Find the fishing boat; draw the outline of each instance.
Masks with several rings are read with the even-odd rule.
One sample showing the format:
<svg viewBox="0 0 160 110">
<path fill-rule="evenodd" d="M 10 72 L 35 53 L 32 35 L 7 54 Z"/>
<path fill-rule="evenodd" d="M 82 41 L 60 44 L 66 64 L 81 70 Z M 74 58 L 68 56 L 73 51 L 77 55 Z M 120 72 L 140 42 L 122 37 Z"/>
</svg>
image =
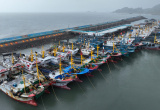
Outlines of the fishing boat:
<svg viewBox="0 0 160 110">
<path fill-rule="evenodd" d="M 92 47 L 88 41 L 88 45 L 86 42 L 86 44 L 83 48 L 83 46 L 81 46 L 81 51 L 84 56 L 89 56 L 91 52 L 91 48 L 93 52 L 95 49 L 93 46 Z"/>
<path fill-rule="evenodd" d="M 114 40 L 108 40 L 104 42 L 104 47 L 105 49 L 109 49 L 113 48 L 113 44 L 116 45 L 118 41 Z"/>
<path fill-rule="evenodd" d="M 145 49 L 152 50 L 160 50 L 160 45 L 157 41 L 156 35 L 154 38 L 154 42 L 153 43 L 151 42 L 147 42 L 144 47 Z"/>
<path fill-rule="evenodd" d="M 15 53 L 3 53 L 2 56 L 3 57 L 1 63 L 0 61 L 0 65 L 5 67 L 9 69 L 10 69 L 11 72 L 12 70 L 12 74 L 15 75 L 19 74 L 20 73 L 22 68 L 22 64 L 16 60 L 15 56 L 14 58 Z"/>
<path fill-rule="evenodd" d="M 114 44 L 113 42 L 113 50 L 108 50 L 107 52 L 111 54 L 111 57 L 115 57 L 113 58 L 117 57 L 121 57 L 122 55 L 122 54 L 119 50 L 119 48 L 118 50 Z"/>
<path fill-rule="evenodd" d="M 59 44 L 58 50 L 61 50 L 59 51 L 65 53 L 69 54 L 70 57 L 72 52 L 73 57 L 75 55 L 76 55 L 79 50 L 79 48 L 74 48 L 74 46 L 72 42 L 72 48 L 70 48 L 69 44 L 68 47 L 64 46 L 64 43 L 63 46 L 59 46 L 61 45 Z"/>
<path fill-rule="evenodd" d="M 82 68 L 82 66 L 76 66 L 72 57 L 72 53 L 71 56 L 71 62 L 70 63 L 71 65 L 63 69 L 64 72 L 67 73 L 79 75 L 85 74 L 90 72 L 91 71 L 87 68 Z"/>
<path fill-rule="evenodd" d="M 53 83 L 53 87 L 54 86 L 61 88 L 70 90 L 70 88 L 66 85 L 69 83 L 77 79 L 77 75 L 73 75 L 69 74 L 68 73 L 63 71 L 62 68 L 61 58 L 60 61 L 59 68 L 60 69 L 49 72 L 49 77 L 57 82 Z"/>
<path fill-rule="evenodd" d="M 17 101 L 29 104 L 35 106 L 37 106 L 37 104 L 34 99 L 39 97 L 42 93 L 43 95 L 44 87 L 41 85 L 35 85 L 30 82 L 33 81 L 33 77 L 31 75 L 27 74 L 23 74 L 23 69 L 22 71 L 22 75 L 18 75 L 17 77 L 13 76 L 12 75 L 12 71 L 11 71 L 7 68 L 1 68 L 0 73 L 1 74 L 0 81 L 0 90 L 7 94 L 8 96 Z"/>
<path fill-rule="evenodd" d="M 93 64 L 98 65 L 98 67 L 103 64 L 107 62 L 107 61 L 110 57 L 110 55 L 108 54 L 103 56 L 99 56 L 99 47 L 97 44 L 97 55 L 94 55 L 92 49 L 91 50 L 91 57 L 90 58 L 86 58 L 83 62 L 85 63 L 83 64 Z"/>
<path fill-rule="evenodd" d="M 35 78 L 35 82 L 33 83 L 38 83 L 39 81 L 41 85 L 42 84 L 45 88 L 46 92 L 47 90 L 47 88 L 51 85 L 52 85 L 53 82 L 54 84 L 54 80 L 48 79 L 48 77 L 45 77 L 39 69 L 38 66 L 40 66 L 40 62 L 41 63 L 38 59 L 37 61 L 37 57 L 34 57 L 34 55 L 31 49 L 31 55 L 27 56 L 27 55 L 19 57 L 18 58 L 20 62 L 24 65 L 24 71 L 29 74 L 33 75 Z"/>
<path fill-rule="evenodd" d="M 157 44 L 149 42 L 150 43 L 147 43 L 144 47 L 144 49 L 153 50 L 160 50 L 160 44 Z"/>
<path fill-rule="evenodd" d="M 48 55 L 53 57 L 55 59 L 52 59 L 52 62 L 56 64 L 60 64 L 59 63 L 61 57 L 62 62 L 64 60 L 68 60 L 69 56 L 69 55 L 71 52 L 70 51 L 66 53 L 64 52 L 58 52 L 58 50 L 59 49 L 55 48 L 54 49 L 48 52 Z"/>
<path fill-rule="evenodd" d="M 100 48 L 97 44 L 97 51 L 94 51 L 95 55 L 96 54 L 98 53 L 100 56 L 104 56 L 108 54 L 108 53 L 104 48 L 104 44 L 103 42 L 103 46 L 101 50 L 98 49 Z"/>
<path fill-rule="evenodd" d="M 74 60 L 74 62 L 76 66 L 76 67 L 80 67 L 77 69 L 81 68 L 85 68 L 90 69 L 88 70 L 90 71 L 85 73 L 90 73 L 95 70 L 98 69 L 98 65 L 94 64 L 91 64 L 90 62 L 90 64 L 85 61 L 89 61 L 87 62 L 92 61 L 90 59 L 86 60 L 83 56 L 82 51 L 80 54 L 81 57 L 79 61 L 79 57 L 78 60 Z M 72 63 L 73 65 L 73 62 Z M 71 68 L 71 67 L 70 66 L 70 68 Z M 66 69 L 66 68 L 65 67 L 65 69 Z M 78 71 L 79 71 L 79 70 L 78 69 Z M 83 70 L 82 69 L 82 71 L 83 71 Z"/>
</svg>

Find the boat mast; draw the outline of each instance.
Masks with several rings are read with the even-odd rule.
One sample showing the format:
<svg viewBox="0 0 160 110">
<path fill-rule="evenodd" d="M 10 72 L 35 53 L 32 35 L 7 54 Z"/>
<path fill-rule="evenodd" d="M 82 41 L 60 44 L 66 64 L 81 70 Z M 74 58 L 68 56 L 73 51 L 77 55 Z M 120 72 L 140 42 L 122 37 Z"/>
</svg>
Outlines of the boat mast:
<svg viewBox="0 0 160 110">
<path fill-rule="evenodd" d="M 36 59 L 36 63 L 37 75 L 38 80 L 40 81 L 39 78 L 39 73 L 37 61 L 37 57 Z"/>
<path fill-rule="evenodd" d="M 156 35 L 155 33 L 154 42 L 155 44 L 157 40 L 156 38 Z"/>
<path fill-rule="evenodd" d="M 103 56 L 104 54 L 104 42 L 103 44 Z"/>
<path fill-rule="evenodd" d="M 73 41 L 72 43 L 72 51 L 73 49 Z"/>
<path fill-rule="evenodd" d="M 26 87 L 25 82 L 25 78 L 23 73 L 23 69 L 22 72 L 22 76 L 24 87 L 24 91 L 26 95 L 26 90 L 25 89 Z"/>
<path fill-rule="evenodd" d="M 98 56 L 98 52 L 100 47 L 97 45 L 97 58 Z"/>
<path fill-rule="evenodd" d="M 12 54 L 12 64 L 14 64 L 14 60 L 13 53 Z"/>
<path fill-rule="evenodd" d="M 71 51 L 71 68 L 74 68 L 73 64 L 75 64 L 73 62 L 72 53 Z"/>
<path fill-rule="evenodd" d="M 89 48 L 90 42 L 88 42 L 88 50 Z"/>
<path fill-rule="evenodd" d="M 113 43 L 113 53 L 114 51 L 114 41 Z"/>
<path fill-rule="evenodd" d="M 80 49 L 81 53 L 80 52 L 81 57 L 81 66 L 83 63 L 82 59 L 83 61 L 82 52 Z"/>
<path fill-rule="evenodd" d="M 33 52 L 31 48 L 31 62 L 33 62 Z"/>
<path fill-rule="evenodd" d="M 113 32 L 113 39 L 114 41 L 114 36 L 115 36 Z"/>
<path fill-rule="evenodd" d="M 143 35 L 143 29 L 141 29 L 142 33 Z"/>
<path fill-rule="evenodd" d="M 62 73 L 62 71 L 61 64 L 62 66 L 61 62 L 61 58 L 60 56 L 60 61 L 59 66 L 60 76 Z"/>
<path fill-rule="evenodd" d="M 131 38 L 132 34 L 130 32 L 129 36 L 129 40 Z"/>
<path fill-rule="evenodd" d="M 43 59 L 45 54 L 44 47 L 45 46 L 42 46 L 42 57 Z"/>
<path fill-rule="evenodd" d="M 63 42 L 63 47 L 62 48 L 64 53 L 64 51 L 65 47 Z"/>
<path fill-rule="evenodd" d="M 59 47 L 60 45 L 60 40 L 59 42 Z"/>
<path fill-rule="evenodd" d="M 56 48 L 53 50 L 54 56 L 56 56 L 57 49 Z"/>
<path fill-rule="evenodd" d="M 93 57 L 92 53 L 93 55 L 92 47 L 91 49 L 91 60 L 93 60 L 92 55 Z"/>
</svg>

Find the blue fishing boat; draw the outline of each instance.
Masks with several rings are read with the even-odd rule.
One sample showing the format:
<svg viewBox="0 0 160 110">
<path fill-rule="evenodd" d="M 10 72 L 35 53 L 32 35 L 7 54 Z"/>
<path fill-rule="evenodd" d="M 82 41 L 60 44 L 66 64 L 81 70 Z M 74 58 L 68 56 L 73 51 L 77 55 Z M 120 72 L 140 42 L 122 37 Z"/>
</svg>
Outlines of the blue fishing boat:
<svg viewBox="0 0 160 110">
<path fill-rule="evenodd" d="M 74 67 L 70 65 L 70 66 L 67 67 L 62 70 L 66 73 L 80 75 L 85 74 L 90 72 L 91 71 L 87 68 L 75 67 Z"/>
</svg>

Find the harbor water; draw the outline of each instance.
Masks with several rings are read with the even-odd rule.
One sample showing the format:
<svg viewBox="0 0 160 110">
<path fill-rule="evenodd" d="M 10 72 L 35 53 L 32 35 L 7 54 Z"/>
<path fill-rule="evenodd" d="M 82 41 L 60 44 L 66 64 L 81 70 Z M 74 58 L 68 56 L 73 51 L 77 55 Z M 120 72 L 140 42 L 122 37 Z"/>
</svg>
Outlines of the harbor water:
<svg viewBox="0 0 160 110">
<path fill-rule="evenodd" d="M 81 83 L 77 82 L 73 82 L 68 85 L 72 90 L 66 90 L 58 88 L 49 88 L 51 94 L 43 94 L 37 101 L 38 105 L 39 106 L 35 107 L 15 101 L 0 91 L 0 110 L 65 110 L 103 110 L 160 110 L 160 85 L 160 67 L 159 69 L 160 61 L 160 51 L 141 50 L 132 54 L 128 57 L 124 57 L 116 63 L 110 63 L 102 65 L 99 69 L 93 72 L 94 77 L 83 76 L 79 78 L 84 82 Z M 125 18 L 136 16 L 138 15 L 133 14 L 124 14 L 102 13 L 59 13 L 37 14 L 11 14 L 0 14 L 0 38 L 9 37 L 27 34 L 31 33 L 51 30 L 64 28 L 77 26 L 89 24 L 94 24 L 103 22 L 119 20 Z M 160 19 L 160 16 L 152 15 L 142 15 L 149 18 Z M 18 52 L 25 53 L 30 53 L 30 49 L 23 50 L 19 50 Z M 32 51 L 40 51 L 41 47 L 35 47 Z M 51 43 L 44 46 L 46 48 L 50 47 Z"/>
</svg>

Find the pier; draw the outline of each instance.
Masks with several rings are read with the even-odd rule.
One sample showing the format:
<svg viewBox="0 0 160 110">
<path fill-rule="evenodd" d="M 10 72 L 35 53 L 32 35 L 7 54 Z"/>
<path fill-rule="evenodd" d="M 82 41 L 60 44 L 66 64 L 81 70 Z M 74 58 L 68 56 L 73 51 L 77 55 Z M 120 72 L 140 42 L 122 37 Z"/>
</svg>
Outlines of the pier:
<svg viewBox="0 0 160 110">
<path fill-rule="evenodd" d="M 31 47 L 33 47 L 46 44 L 48 43 L 55 42 L 61 40 L 67 40 L 73 38 L 78 35 L 81 34 L 79 31 L 95 31 L 108 30 L 116 28 L 119 26 L 124 26 L 122 25 L 131 24 L 129 23 L 137 21 L 139 20 L 146 19 L 145 17 L 141 16 L 136 16 L 138 17 L 134 17 L 111 22 L 106 22 L 97 24 L 93 24 L 81 26 L 70 28 L 56 30 L 44 32 L 36 33 L 20 36 L 13 37 L 0 39 L 0 53 L 9 52 L 11 52 L 19 49 L 23 49 Z M 108 31 L 111 32 L 112 34 L 112 31 Z M 108 36 L 106 35 L 105 35 L 103 36 Z M 125 27 L 124 29 L 126 29 Z M 74 31 L 75 30 L 77 31 Z"/>
</svg>

